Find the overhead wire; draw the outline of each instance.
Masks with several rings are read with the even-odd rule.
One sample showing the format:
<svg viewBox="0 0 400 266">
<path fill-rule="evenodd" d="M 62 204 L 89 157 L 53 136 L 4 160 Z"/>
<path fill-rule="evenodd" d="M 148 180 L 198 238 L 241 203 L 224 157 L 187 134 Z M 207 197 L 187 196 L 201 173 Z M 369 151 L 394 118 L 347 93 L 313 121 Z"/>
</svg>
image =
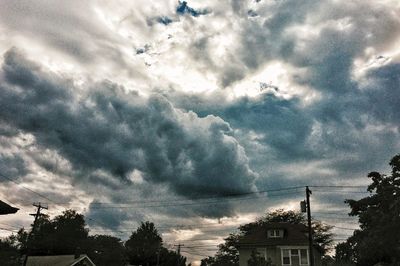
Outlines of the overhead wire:
<svg viewBox="0 0 400 266">
<path fill-rule="evenodd" d="M 209 197 L 200 197 L 189 199 L 175 199 L 151 201 L 129 201 L 124 204 L 163 203 L 170 203 L 174 202 L 182 204 L 165 204 L 141 206 L 102 206 L 102 208 L 140 208 L 163 207 L 191 206 L 201 204 L 217 204 L 226 203 L 220 200 L 222 199 L 227 200 L 246 200 L 294 194 L 300 193 L 299 191 L 295 191 L 283 193 L 262 195 L 263 194 L 268 193 L 281 192 L 300 189 L 306 186 L 295 186 L 291 187 L 287 187 L 260 191 L 256 191 L 241 193 L 235 193 Z M 361 191 L 328 191 L 320 190 L 320 188 L 339 188 L 343 189 L 352 188 L 365 188 L 365 186 L 339 185 L 311 185 L 310 188 L 317 188 L 316 191 L 324 193 L 366 193 Z M 0 173 L 0 177 L 8 180 L 20 186 L 24 189 L 44 199 L 57 205 L 61 205 L 62 204 L 51 199 L 43 194 L 38 192 L 23 185 L 19 182 Z M 353 219 L 353 217 L 329 217 L 318 215 L 316 217 L 331 220 L 346 220 Z M 112 229 L 102 230 L 90 229 L 94 232 L 117 232 L 123 234 L 127 231 Z M 205 200 L 204 199 L 208 200 L 213 199 L 219 199 L 219 201 L 189 202 L 181 202 L 184 201 Z M 87 217 L 87 219 L 96 223 L 101 224 L 107 228 L 107 224 L 97 221 L 92 218 Z M 93 205 L 112 204 L 114 203 L 100 202 L 94 202 Z M 336 226 L 333 227 L 346 230 L 354 230 L 351 228 L 347 228 Z M 194 239 L 191 241 L 205 241 L 208 239 Z M 260 195 L 256 197 L 242 197 L 247 195 Z M 173 228 L 178 230 L 182 228 L 178 226 Z M 0 228 L 3 230 L 14 231 L 8 229 Z M 195 229 L 200 228 L 197 224 Z M 229 230 L 228 228 L 223 230 Z"/>
<path fill-rule="evenodd" d="M 0 172 L 0 177 L 3 177 L 1 178 L 6 179 L 18 185 L 22 188 L 26 190 L 31 192 L 32 193 L 49 201 L 57 204 L 57 203 L 46 196 L 29 188 L 28 188 L 20 183 L 21 182 L 18 182 L 13 179 L 8 177 L 1 173 Z"/>
<path fill-rule="evenodd" d="M 223 194 L 221 195 L 211 196 L 193 197 L 189 200 L 210 199 L 218 199 L 222 198 L 239 197 L 248 195 L 259 194 L 267 193 L 272 192 L 278 192 L 297 189 L 304 188 L 304 186 L 293 186 L 289 187 L 283 187 L 274 189 L 270 189 L 257 191 L 244 192 L 238 193 Z M 162 202 L 166 202 L 164 201 L 170 202 L 181 201 L 186 199 L 163 199 L 165 200 L 149 201 L 129 201 L 125 203 L 145 203 L 152 202 L 150 203 Z M 97 204 L 109 204 L 106 202 L 97 202 Z"/>
<path fill-rule="evenodd" d="M 46 196 L 42 194 L 24 186 L 19 182 L 18 182 L 13 179 L 6 176 L 0 172 L 0 177 L 3 177 L 1 178 L 6 179 L 18 185 L 22 188 L 35 194 L 40 197 L 49 201 L 57 205 L 61 205 L 60 204 Z M 87 217 L 87 219 L 104 225 L 107 226 L 107 225 L 101 222 L 93 220 L 92 218 Z M 67 208 L 65 207 L 63 208 L 67 210 Z"/>
</svg>

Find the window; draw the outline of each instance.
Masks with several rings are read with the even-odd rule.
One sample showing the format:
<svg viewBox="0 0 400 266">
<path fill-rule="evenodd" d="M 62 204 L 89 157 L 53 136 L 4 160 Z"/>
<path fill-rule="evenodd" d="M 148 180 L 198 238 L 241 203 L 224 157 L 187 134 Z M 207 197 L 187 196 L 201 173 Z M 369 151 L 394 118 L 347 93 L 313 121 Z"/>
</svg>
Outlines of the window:
<svg viewBox="0 0 400 266">
<path fill-rule="evenodd" d="M 300 264 L 303 265 L 308 265 L 308 250 L 304 249 L 300 249 Z"/>
<path fill-rule="evenodd" d="M 290 250 L 286 249 L 283 249 L 282 252 L 282 264 L 285 265 L 291 265 L 290 254 Z"/>
<path fill-rule="evenodd" d="M 273 230 L 268 230 L 268 236 L 272 238 L 278 238 L 283 237 L 283 232 L 284 231 L 275 229 Z"/>
<path fill-rule="evenodd" d="M 297 265 L 301 264 L 298 262 L 300 261 L 299 258 L 299 250 L 297 249 L 291 249 L 290 251 L 291 259 L 291 263 L 295 264 L 293 265 Z"/>
<path fill-rule="evenodd" d="M 307 266 L 309 265 L 308 260 L 308 250 L 304 248 L 291 248 L 293 249 L 286 248 L 282 248 L 281 251 L 282 261 L 282 265 L 289 266 L 296 265 Z"/>
</svg>

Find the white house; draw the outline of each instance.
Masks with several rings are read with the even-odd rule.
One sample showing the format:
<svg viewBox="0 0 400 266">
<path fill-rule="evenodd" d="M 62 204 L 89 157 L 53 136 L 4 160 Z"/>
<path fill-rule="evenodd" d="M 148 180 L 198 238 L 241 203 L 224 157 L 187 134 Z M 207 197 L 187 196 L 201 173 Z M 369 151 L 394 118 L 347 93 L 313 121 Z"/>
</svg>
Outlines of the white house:
<svg viewBox="0 0 400 266">
<path fill-rule="evenodd" d="M 307 227 L 301 224 L 279 223 L 270 223 L 265 226 L 255 228 L 255 229 L 239 239 L 239 244 L 238 248 L 239 252 L 239 266 L 248 266 L 248 262 L 253 252 L 258 256 L 263 257 L 266 261 L 270 261 L 273 266 L 309 266 L 310 262 L 308 240 L 308 232 Z M 315 266 L 321 266 L 321 252 L 316 246 L 313 250 Z"/>
</svg>

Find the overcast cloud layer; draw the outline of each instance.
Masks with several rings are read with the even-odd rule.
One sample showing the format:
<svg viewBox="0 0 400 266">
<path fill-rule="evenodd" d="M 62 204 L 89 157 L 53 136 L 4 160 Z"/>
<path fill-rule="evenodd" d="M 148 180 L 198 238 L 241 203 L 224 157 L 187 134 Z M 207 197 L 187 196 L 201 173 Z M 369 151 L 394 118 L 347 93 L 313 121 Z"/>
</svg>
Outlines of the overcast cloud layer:
<svg viewBox="0 0 400 266">
<path fill-rule="evenodd" d="M 234 201 L 208 205 L 170 206 L 154 210 L 149 208 L 99 208 L 99 202 L 126 204 L 130 201 L 178 198 L 186 203 L 201 196 L 211 197 L 281 187 L 314 184 L 368 184 L 367 173 L 374 170 L 386 172 L 389 159 L 400 151 L 400 49 L 400 4 L 396 1 L 299 1 L 295 0 L 225 1 L 158 1 L 152 4 L 145 1 L 72 1 L 55 3 L 51 1 L 0 1 L 0 51 L 2 55 L 0 75 L 0 173 L 60 203 L 53 213 L 62 210 L 60 206 L 77 208 L 105 228 L 118 229 L 135 226 L 139 221 L 148 219 L 163 223 L 199 223 L 222 217 L 238 223 L 250 220 L 269 207 L 297 207 L 297 195 L 265 200 L 256 200 L 249 206 L 248 202 Z M 27 207 L 32 200 L 43 200 L 8 181 L 1 179 L 3 186 L 0 191 L 2 197 Z M 343 209 L 343 195 L 320 197 L 314 192 L 315 208 Z M 227 236 L 226 232 L 210 233 L 195 230 L 190 233 L 203 239 Z M 166 232 L 165 236 L 172 242 L 186 234 Z M 30 220 L 21 212 L 16 220 L 29 225 Z"/>
</svg>

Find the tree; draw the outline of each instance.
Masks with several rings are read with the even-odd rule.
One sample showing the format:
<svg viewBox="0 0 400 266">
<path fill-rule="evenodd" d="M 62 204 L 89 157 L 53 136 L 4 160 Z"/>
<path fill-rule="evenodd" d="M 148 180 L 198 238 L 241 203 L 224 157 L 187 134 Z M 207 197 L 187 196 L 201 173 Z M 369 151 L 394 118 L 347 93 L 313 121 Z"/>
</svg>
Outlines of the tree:
<svg viewBox="0 0 400 266">
<path fill-rule="evenodd" d="M 164 266 L 185 266 L 186 264 L 186 258 L 182 256 L 176 252 L 175 251 L 171 251 L 163 247 L 160 249 L 159 265 Z"/>
<path fill-rule="evenodd" d="M 20 254 L 17 246 L 15 236 L 11 236 L 3 240 L 0 239 L 0 259 L 1 265 L 8 266 L 17 266 L 21 264 L 20 258 Z"/>
<path fill-rule="evenodd" d="M 48 236 L 50 242 L 52 241 L 53 246 L 51 250 L 52 254 L 73 254 L 83 248 L 85 242 L 88 237 L 88 229 L 85 228 L 86 224 L 85 223 L 84 216 L 80 214 L 73 210 L 66 210 L 60 215 L 55 217 L 51 222 L 52 229 L 53 233 Z"/>
<path fill-rule="evenodd" d="M 174 251 L 171 251 L 162 246 L 163 242 L 161 237 L 158 232 L 153 223 L 146 221 L 148 222 L 142 222 L 138 229 L 134 232 L 132 234 L 128 240 L 126 241 L 125 246 L 128 258 L 130 264 L 139 265 L 156 265 L 158 260 L 160 266 L 186 266 L 186 258 L 178 254 Z"/>
<path fill-rule="evenodd" d="M 87 254 L 93 261 L 96 265 L 101 266 L 114 266 L 125 265 L 126 260 L 125 257 L 125 250 L 122 241 L 118 238 L 112 236 L 106 235 L 95 235 L 93 236 L 89 236 L 87 240 L 85 249 Z"/>
<path fill-rule="evenodd" d="M 355 252 L 354 245 L 355 244 L 350 241 L 346 242 L 345 242 L 337 244 L 335 250 L 336 250 L 335 255 L 335 259 L 336 265 L 354 265 L 356 260 L 354 256 Z"/>
<path fill-rule="evenodd" d="M 271 262 L 270 261 L 266 261 L 264 257 L 259 254 L 256 250 L 252 250 L 252 252 L 249 260 L 248 261 L 248 266 L 270 266 L 271 264 Z"/>
<path fill-rule="evenodd" d="M 17 237 L 19 249 L 24 255 L 29 251 L 29 255 L 51 255 L 74 254 L 79 248 L 82 249 L 88 237 L 88 229 L 85 228 L 85 223 L 84 216 L 73 210 L 66 210 L 60 215 L 51 220 L 47 215 L 42 215 L 37 219 L 34 230 L 29 233 L 22 229 L 18 232 Z"/>
<path fill-rule="evenodd" d="M 146 221 L 148 222 L 142 222 L 138 229 L 134 232 L 132 234 L 125 244 L 125 247 L 127 251 L 127 255 L 130 263 L 133 264 L 152 265 L 157 263 L 157 257 L 161 249 L 162 245 L 162 239 L 158 232 L 153 223 Z"/>
<path fill-rule="evenodd" d="M 239 254 L 237 248 L 239 237 L 252 231 L 254 228 L 263 227 L 272 222 L 284 222 L 296 224 L 302 224 L 306 225 L 307 220 L 302 213 L 291 211 L 287 211 L 280 209 L 267 213 L 262 217 L 251 223 L 246 224 L 239 227 L 239 234 L 230 234 L 228 238 L 225 239 L 225 243 L 219 245 L 219 249 L 214 257 L 210 257 L 202 260 L 203 266 L 239 266 Z M 332 245 L 332 233 L 330 233 L 332 226 L 323 224 L 319 221 L 313 220 L 312 225 L 314 232 L 314 241 L 320 248 L 322 253 L 328 251 Z"/>
<path fill-rule="evenodd" d="M 358 265 L 368 266 L 373 265 L 379 262 L 389 265 L 400 265 L 400 154 L 393 157 L 389 164 L 391 168 L 391 174 L 387 175 L 376 172 L 369 173 L 368 177 L 372 179 L 372 183 L 368 186 L 367 190 L 371 194 L 359 200 L 347 200 L 345 201 L 351 208 L 349 215 L 359 217 L 360 230 L 356 230 L 353 235 L 343 245 L 339 245 L 336 249 L 340 257 L 347 258 Z"/>
<path fill-rule="evenodd" d="M 21 240 L 20 244 L 26 251 L 30 255 L 44 255 L 51 254 L 50 250 L 54 241 L 53 242 L 51 236 L 54 230 L 48 215 L 41 214 L 36 221 L 35 226 L 32 225 L 32 229 L 30 233 L 26 232 L 22 228 L 18 233 L 17 238 Z"/>
<path fill-rule="evenodd" d="M 225 239 L 225 243 L 218 245 L 219 249 L 216 254 L 214 260 L 210 260 L 211 263 L 206 265 L 218 266 L 229 265 L 235 266 L 239 265 L 239 254 L 237 249 L 239 238 L 239 234 L 231 234 Z"/>
</svg>

